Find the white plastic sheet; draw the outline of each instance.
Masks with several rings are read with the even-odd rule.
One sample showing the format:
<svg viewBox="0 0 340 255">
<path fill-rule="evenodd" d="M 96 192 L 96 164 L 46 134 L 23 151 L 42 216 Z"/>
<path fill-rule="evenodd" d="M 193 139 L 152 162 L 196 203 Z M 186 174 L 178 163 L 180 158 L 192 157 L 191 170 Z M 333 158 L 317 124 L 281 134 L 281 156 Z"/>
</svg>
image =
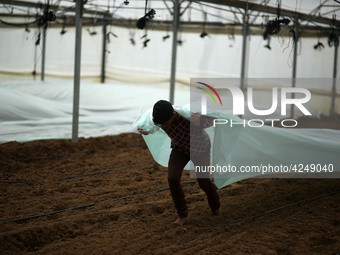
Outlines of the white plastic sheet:
<svg viewBox="0 0 340 255">
<path fill-rule="evenodd" d="M 322 167 L 326 166 L 329 174 L 332 170 L 333 177 L 339 177 L 340 171 L 340 131 L 327 129 L 316 129 L 278 128 L 267 126 L 257 127 L 253 127 L 238 125 L 231 127 L 227 125 L 217 125 L 207 129 L 212 143 L 212 149 L 211 166 L 233 166 L 238 170 L 243 166 L 287 166 L 290 172 L 279 172 L 280 177 L 291 176 L 298 173 L 298 170 L 303 170 L 305 174 L 301 177 L 315 177 L 315 175 L 310 175 L 312 167 L 318 165 Z M 151 133 L 148 135 L 142 135 L 150 151 L 156 162 L 163 166 L 167 166 L 170 150 L 170 140 L 164 131 L 158 128 L 154 128 L 151 117 L 152 110 L 150 110 L 141 115 L 135 124 Z M 238 181 L 249 178 L 256 177 L 263 175 L 263 171 L 258 173 L 250 172 L 232 174 L 224 172 L 214 172 L 214 180 L 217 187 L 221 188 Z M 238 117 L 221 113 L 211 112 L 207 114 L 218 118 L 231 119 L 241 121 Z M 190 107 L 187 105 L 183 107 L 174 109 L 179 113 L 186 118 L 190 118 Z M 189 163 L 185 169 L 189 169 Z M 324 172 L 320 171 L 321 177 Z M 317 173 L 316 169 L 313 173 Z"/>
<path fill-rule="evenodd" d="M 0 143 L 11 141 L 28 141 L 40 139 L 56 139 L 61 138 L 66 139 L 71 137 L 72 127 L 73 80 L 56 80 L 47 82 L 33 81 L 8 81 L 0 82 Z M 131 126 L 136 117 L 139 108 L 148 109 L 159 99 L 167 99 L 169 86 L 167 82 L 154 85 L 139 85 L 122 83 L 112 84 L 101 84 L 82 81 L 80 91 L 79 137 L 94 137 L 108 135 L 114 135 L 126 132 L 133 132 Z M 178 86 L 176 92 L 175 99 L 178 104 L 184 104 L 189 102 L 189 88 Z"/>
</svg>

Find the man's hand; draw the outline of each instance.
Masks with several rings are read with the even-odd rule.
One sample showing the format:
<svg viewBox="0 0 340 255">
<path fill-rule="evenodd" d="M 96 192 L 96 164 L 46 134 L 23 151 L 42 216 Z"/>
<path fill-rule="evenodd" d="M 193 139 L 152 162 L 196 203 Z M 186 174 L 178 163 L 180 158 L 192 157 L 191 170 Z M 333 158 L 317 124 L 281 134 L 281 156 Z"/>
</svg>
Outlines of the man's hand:
<svg viewBox="0 0 340 255">
<path fill-rule="evenodd" d="M 138 132 L 144 135 L 148 135 L 148 132 L 144 130 L 139 127 L 137 129 Z"/>
<path fill-rule="evenodd" d="M 200 122 L 201 116 L 199 113 L 193 113 L 191 117 L 191 124 L 192 122 L 193 126 L 198 127 L 200 126 Z"/>
</svg>

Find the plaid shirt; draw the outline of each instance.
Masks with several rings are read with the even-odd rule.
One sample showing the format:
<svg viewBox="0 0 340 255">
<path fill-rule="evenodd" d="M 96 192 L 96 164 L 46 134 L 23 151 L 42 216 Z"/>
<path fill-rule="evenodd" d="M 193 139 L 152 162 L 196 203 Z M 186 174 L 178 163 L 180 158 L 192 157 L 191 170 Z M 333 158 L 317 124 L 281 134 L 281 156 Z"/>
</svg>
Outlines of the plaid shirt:
<svg viewBox="0 0 340 255">
<path fill-rule="evenodd" d="M 171 140 L 171 148 L 181 151 L 188 155 L 196 156 L 205 152 L 210 152 L 211 145 L 209 136 L 204 129 L 209 127 L 213 125 L 213 120 L 214 118 L 206 116 L 201 115 L 199 127 L 191 127 L 191 133 L 190 130 L 190 121 L 178 114 L 178 117 L 174 119 L 170 126 L 164 130 Z"/>
</svg>

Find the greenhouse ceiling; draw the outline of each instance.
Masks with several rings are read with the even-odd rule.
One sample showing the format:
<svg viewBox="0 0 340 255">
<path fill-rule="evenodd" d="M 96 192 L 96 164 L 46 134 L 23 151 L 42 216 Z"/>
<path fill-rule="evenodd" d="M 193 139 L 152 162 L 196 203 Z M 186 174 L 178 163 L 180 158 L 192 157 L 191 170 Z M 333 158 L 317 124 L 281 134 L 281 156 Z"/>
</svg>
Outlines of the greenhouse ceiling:
<svg viewBox="0 0 340 255">
<path fill-rule="evenodd" d="M 289 27 L 293 27 L 294 22 L 298 21 L 302 36 L 327 36 L 332 31 L 337 31 L 340 27 L 340 0 L 253 0 L 249 1 L 227 0 L 183 1 L 179 1 L 180 5 L 180 30 L 186 32 L 199 32 L 206 31 L 210 33 L 242 33 L 242 27 L 245 22 L 250 25 L 252 34 L 262 34 L 270 21 L 289 19 Z M 136 27 L 136 22 L 147 14 L 152 8 L 156 12 L 148 22 L 147 29 L 170 31 L 172 26 L 174 9 L 173 1 L 163 0 L 84 0 L 83 19 L 83 24 L 87 26 L 101 26 L 105 21 L 105 24 L 126 27 L 131 29 Z M 46 0 L 40 1 L 20 0 L 0 0 L 0 26 L 6 26 L 27 27 L 41 24 L 47 20 L 49 26 L 75 26 L 75 1 L 69 0 Z"/>
</svg>

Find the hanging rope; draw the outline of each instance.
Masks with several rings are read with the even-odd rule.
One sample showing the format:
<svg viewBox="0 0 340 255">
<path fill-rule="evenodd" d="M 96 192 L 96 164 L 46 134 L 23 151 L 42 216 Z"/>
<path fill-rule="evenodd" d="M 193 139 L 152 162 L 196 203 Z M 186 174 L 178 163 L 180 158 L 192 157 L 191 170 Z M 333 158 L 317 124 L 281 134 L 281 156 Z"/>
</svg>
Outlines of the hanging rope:
<svg viewBox="0 0 340 255">
<path fill-rule="evenodd" d="M 200 35 L 201 38 L 203 38 L 207 36 L 208 34 L 206 32 L 207 15 L 207 13 L 205 12 L 203 12 L 203 19 L 204 17 L 203 26 L 203 30 L 201 34 Z"/>
<path fill-rule="evenodd" d="M 281 14 L 281 0 L 278 0 L 277 15 L 277 19 L 279 19 Z"/>
<path fill-rule="evenodd" d="M 146 15 L 147 11 L 148 0 L 146 0 L 145 3 L 145 10 L 144 14 Z"/>
</svg>

